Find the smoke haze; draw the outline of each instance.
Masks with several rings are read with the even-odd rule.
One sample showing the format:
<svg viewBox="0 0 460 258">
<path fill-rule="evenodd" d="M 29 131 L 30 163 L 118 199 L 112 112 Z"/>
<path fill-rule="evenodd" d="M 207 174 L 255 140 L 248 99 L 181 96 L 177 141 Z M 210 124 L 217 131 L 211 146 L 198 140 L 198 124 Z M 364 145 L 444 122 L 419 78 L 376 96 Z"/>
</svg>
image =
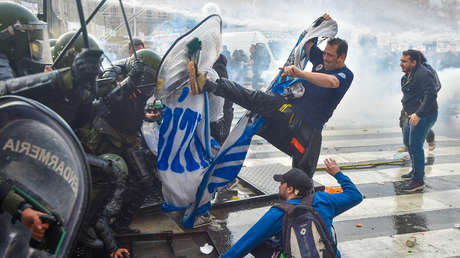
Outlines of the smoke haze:
<svg viewBox="0 0 460 258">
<path fill-rule="evenodd" d="M 168 39 L 156 38 L 158 44 L 164 51 L 176 37 L 185 32 L 210 13 L 214 11 L 221 13 L 224 24 L 224 33 L 238 31 L 261 31 L 271 40 L 278 42 L 277 48 L 272 50 L 278 59 L 273 61 L 278 65 L 284 62 L 299 34 L 315 19 L 324 13 L 328 13 L 339 23 L 339 32 L 337 36 L 346 39 L 350 45 L 346 65 L 354 72 L 355 78 L 349 91 L 341 102 L 328 126 L 360 126 L 364 125 L 397 126 L 401 103 L 400 79 L 402 75 L 399 65 L 399 59 L 402 51 L 411 48 L 419 49 L 427 56 L 428 62 L 436 68 L 443 86 L 439 94 L 440 118 L 459 112 L 460 100 L 459 69 L 441 67 L 439 56 L 445 55 L 446 51 L 460 51 L 460 36 L 458 32 L 460 15 L 460 1 L 437 1 L 423 0 L 401 1 L 394 0 L 386 1 L 336 1 L 330 0 L 278 1 L 272 0 L 232 1 L 190 1 L 186 0 L 166 1 L 157 1 L 154 5 L 149 1 L 133 0 L 129 4 L 176 14 L 179 18 L 169 20 L 152 30 L 143 33 L 152 37 L 166 33 L 175 33 Z M 194 23 L 189 19 L 195 19 Z"/>
</svg>

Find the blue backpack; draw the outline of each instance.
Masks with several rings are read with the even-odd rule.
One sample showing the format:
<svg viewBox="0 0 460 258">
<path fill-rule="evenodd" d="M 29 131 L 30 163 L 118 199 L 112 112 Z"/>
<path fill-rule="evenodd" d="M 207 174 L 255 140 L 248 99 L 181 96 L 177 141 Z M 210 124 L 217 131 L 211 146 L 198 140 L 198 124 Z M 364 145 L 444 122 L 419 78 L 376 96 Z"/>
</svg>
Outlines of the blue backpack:
<svg viewBox="0 0 460 258">
<path fill-rule="evenodd" d="M 301 204 L 297 205 L 290 204 L 286 202 L 272 207 L 274 207 L 282 210 L 285 212 L 283 219 L 282 230 L 282 245 L 283 253 L 286 258 L 334 257 L 337 257 L 337 245 L 332 236 L 329 232 L 323 219 L 317 211 L 312 206 L 314 194 L 303 199 Z"/>
</svg>

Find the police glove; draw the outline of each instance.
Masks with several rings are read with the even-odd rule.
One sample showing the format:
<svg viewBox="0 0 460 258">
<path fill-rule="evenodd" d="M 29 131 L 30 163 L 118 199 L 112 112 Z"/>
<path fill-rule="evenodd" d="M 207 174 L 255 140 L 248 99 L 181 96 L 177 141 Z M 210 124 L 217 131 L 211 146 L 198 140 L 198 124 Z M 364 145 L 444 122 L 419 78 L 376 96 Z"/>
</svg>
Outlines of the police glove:
<svg viewBox="0 0 460 258">
<path fill-rule="evenodd" d="M 132 65 L 131 71 L 128 74 L 129 76 L 133 81 L 135 83 L 138 85 L 142 84 L 144 77 L 145 64 L 140 60 L 139 59 L 135 59 Z"/>
<path fill-rule="evenodd" d="M 77 55 L 71 67 L 73 80 L 78 85 L 82 84 L 87 85 L 92 85 L 95 81 L 96 77 L 100 71 L 100 67 L 101 55 L 104 53 L 100 50 L 90 49 L 85 49 Z"/>
</svg>

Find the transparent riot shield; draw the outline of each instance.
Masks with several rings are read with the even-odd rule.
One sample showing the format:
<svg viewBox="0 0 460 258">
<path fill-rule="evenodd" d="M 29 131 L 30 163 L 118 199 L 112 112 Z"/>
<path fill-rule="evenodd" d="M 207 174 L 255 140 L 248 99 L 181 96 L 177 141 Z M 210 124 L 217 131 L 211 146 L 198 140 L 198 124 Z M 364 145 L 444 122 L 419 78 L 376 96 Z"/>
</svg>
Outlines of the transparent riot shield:
<svg viewBox="0 0 460 258">
<path fill-rule="evenodd" d="M 165 54 L 161 60 L 156 80 L 158 84 L 153 95 L 162 100 L 169 96 L 173 93 L 189 84 L 188 66 L 190 59 L 190 51 L 187 45 L 194 39 L 198 39 L 201 43 L 199 51 L 199 61 L 197 65 L 198 70 L 202 72 L 209 70 L 217 59 L 221 51 L 222 33 L 222 21 L 220 16 L 216 15 L 210 15 L 198 24 L 192 29 L 177 39 L 175 41 Z"/>
<path fill-rule="evenodd" d="M 0 176 L 9 183 L 12 189 L 36 209 L 55 217 L 41 242 L 30 240 L 31 233 L 19 222 L 12 223 L 11 215 L 6 213 L 0 214 L 0 257 L 68 257 L 78 234 L 78 230 L 86 212 L 91 184 L 89 170 L 82 147 L 70 127 L 54 112 L 40 103 L 26 98 L 14 96 L 0 97 Z"/>
</svg>

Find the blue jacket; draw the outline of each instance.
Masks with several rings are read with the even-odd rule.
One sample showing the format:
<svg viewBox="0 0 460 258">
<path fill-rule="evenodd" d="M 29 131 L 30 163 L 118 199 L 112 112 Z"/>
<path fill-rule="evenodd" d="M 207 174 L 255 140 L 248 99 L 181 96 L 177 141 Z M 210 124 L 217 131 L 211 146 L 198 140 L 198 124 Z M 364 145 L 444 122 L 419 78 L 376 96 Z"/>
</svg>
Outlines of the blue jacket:
<svg viewBox="0 0 460 258">
<path fill-rule="evenodd" d="M 330 194 L 325 192 L 316 192 L 312 205 L 324 220 L 330 233 L 333 218 L 358 204 L 363 200 L 362 195 L 350 179 L 340 171 L 334 176 L 343 189 L 343 193 Z M 225 253 L 219 257 L 232 257 L 230 258 L 243 257 L 246 255 L 253 249 L 270 237 L 274 236 L 280 239 L 281 235 L 282 223 L 284 212 L 276 208 L 270 208 L 264 215 L 242 238 Z M 302 201 L 299 199 L 294 199 L 286 202 L 297 205 Z M 340 251 L 336 251 L 339 258 L 340 256 Z"/>
</svg>

